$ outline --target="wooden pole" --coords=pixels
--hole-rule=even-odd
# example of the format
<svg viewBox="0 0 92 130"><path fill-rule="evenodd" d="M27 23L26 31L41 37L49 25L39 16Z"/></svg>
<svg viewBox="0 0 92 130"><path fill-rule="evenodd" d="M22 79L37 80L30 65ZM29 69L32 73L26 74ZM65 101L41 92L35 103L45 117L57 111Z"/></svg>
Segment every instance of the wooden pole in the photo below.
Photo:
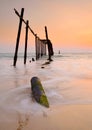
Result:
<svg viewBox="0 0 92 130"><path fill-rule="evenodd" d="M48 40L48 36L47 27L45 25L45 28L46 40Z"/></svg>
<svg viewBox="0 0 92 130"><path fill-rule="evenodd" d="M50 56L49 48L48 39L49 41L48 36L47 27L45 25L45 32L47 44L48 50L48 60Z"/></svg>
<svg viewBox="0 0 92 130"><path fill-rule="evenodd" d="M26 26L26 30L25 41L25 45L24 58L24 64L26 64L27 54L27 47L28 35L28 29L29 21L27 19Z"/></svg>
<svg viewBox="0 0 92 130"><path fill-rule="evenodd" d="M22 24L22 20L24 12L24 8L22 8L21 11L21 15L20 19L18 32L17 36L16 45L15 51L14 60L13 66L16 66L17 58L17 56L19 44L20 37Z"/></svg>
<svg viewBox="0 0 92 130"><path fill-rule="evenodd" d="M37 34L35 34L35 45L36 57L36 61L38 58L38 50L37 45L38 39L37 38Z"/></svg>
<svg viewBox="0 0 92 130"><path fill-rule="evenodd" d="M45 44L44 47L44 52L45 50L44 55L46 55L46 43L43 44Z"/></svg>
<svg viewBox="0 0 92 130"><path fill-rule="evenodd" d="M52 61L51 57L54 53L53 54L53 49L51 41L48 39L48 35L47 28L45 25L45 31L47 43L48 49L48 60L51 61Z"/></svg>

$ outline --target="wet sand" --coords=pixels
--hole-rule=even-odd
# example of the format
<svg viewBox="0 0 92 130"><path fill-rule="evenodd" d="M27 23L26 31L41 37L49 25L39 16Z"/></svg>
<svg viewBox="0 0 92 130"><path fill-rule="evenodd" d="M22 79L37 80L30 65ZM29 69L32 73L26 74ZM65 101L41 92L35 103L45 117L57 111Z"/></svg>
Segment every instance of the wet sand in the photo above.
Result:
<svg viewBox="0 0 92 130"><path fill-rule="evenodd" d="M81 55L77 56L79 55L73 56L75 55L68 57L61 57L64 59L57 59L50 64L44 66L44 69L41 68L43 62L42 61L38 61L31 64L27 64L27 66L24 66L23 63L19 62L16 68L10 66L11 60L6 61L6 59L0 61L0 95L0 130L92 130L92 55L90 58L90 55L85 55L81 57ZM38 76L41 80L43 85L50 104L50 108L46 108L38 104L32 100L31 94L31 90L30 79L34 76Z"/></svg>
<svg viewBox="0 0 92 130"><path fill-rule="evenodd" d="M47 111L42 111L42 113L35 115L37 114L26 113L22 113L16 112L9 114L11 113L7 113L3 112L5 110L0 110L0 120L2 119L2 121L0 121L0 126L0 130L92 130L92 105L63 105L61 106L54 107L52 106L47 110L45 109L43 109ZM5 117L6 115L6 119L5 121ZM4 117L4 121L3 119Z"/></svg>

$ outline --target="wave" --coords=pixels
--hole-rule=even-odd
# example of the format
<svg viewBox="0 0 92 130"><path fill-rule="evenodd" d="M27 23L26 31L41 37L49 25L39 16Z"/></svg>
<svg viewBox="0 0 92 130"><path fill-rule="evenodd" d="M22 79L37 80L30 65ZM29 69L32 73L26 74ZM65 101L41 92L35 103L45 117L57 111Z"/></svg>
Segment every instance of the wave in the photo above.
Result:
<svg viewBox="0 0 92 130"><path fill-rule="evenodd" d="M57 58L63 58L61 59L68 58L68 59L71 58L92 58L92 53L65 53L57 54L59 53L54 53L54 56L52 57ZM14 53L0 53L0 58L6 58L13 59L14 57ZM35 53L33 52L34 53L29 53L27 54L27 58L30 58L35 57ZM22 53L18 53L18 58L24 58L24 54Z"/></svg>

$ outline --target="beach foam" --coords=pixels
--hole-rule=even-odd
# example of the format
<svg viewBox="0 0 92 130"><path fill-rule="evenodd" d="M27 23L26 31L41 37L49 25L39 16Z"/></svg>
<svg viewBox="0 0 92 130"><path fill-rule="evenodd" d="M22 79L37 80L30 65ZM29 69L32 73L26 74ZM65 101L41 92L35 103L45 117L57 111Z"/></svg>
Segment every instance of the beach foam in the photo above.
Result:
<svg viewBox="0 0 92 130"><path fill-rule="evenodd" d="M54 61L50 64L48 65L44 65L44 69L41 68L43 63L47 61L43 60L40 60L36 62L29 63L28 62L26 66L23 65L23 59L19 59L16 67L15 69L12 65L12 59L7 59L5 58L0 60L0 120L1 130L7 130L7 125L9 129L10 130L14 129L19 130L18 125L20 126L18 122L20 120L27 121L25 120L30 119L30 125L26 128L25 124L25 130L29 130L31 128L33 130L37 129L40 130L52 130L62 130L69 130L68 126L71 130L78 130L82 128L84 130L88 129L91 130L89 126L91 126L91 124L90 120L92 117L89 113L91 113L92 111L91 107L92 105L92 57L87 54L88 55L69 55L68 57L68 54L62 57L54 57ZM31 92L31 88L30 79L34 76L38 76L40 79L43 86L49 102L50 104L50 108L46 108L42 106L33 100ZM75 126L77 120L80 119L81 125L78 121L77 123L79 126L77 127L73 126L74 129L72 129L72 122L74 118L74 124ZM84 119L87 114L88 112L89 118L84 120ZM37 126L35 126L35 121L39 123L36 123ZM41 122L43 122L43 125L41 126ZM14 127L10 125L13 123ZM62 120L59 123L58 120ZM82 117L80 118L80 114ZM83 127L83 123L85 124ZM4 126L6 123L6 127ZM62 117L60 115L61 113ZM31 123L32 126L30 126ZM86 126L87 123L88 126ZM47 126L48 123L48 128ZM66 125L67 124L68 128ZM84 128L85 125L85 129Z"/></svg>

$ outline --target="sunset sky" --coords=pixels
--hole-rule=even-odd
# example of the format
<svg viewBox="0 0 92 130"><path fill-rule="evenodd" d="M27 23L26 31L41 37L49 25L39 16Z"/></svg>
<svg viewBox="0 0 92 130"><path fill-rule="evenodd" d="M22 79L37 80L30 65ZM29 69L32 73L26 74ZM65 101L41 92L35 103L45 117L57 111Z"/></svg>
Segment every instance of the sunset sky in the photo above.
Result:
<svg viewBox="0 0 92 130"><path fill-rule="evenodd" d="M14 52L14 50L16 42L17 33L18 29L19 19L15 13L14 12L14 8L16 8L20 13L22 7L25 8L24 13L24 18L25 20L29 20L29 24L34 31L36 33L37 33L40 38L44 39L45 37L44 26L47 26L48 30L49 37L51 40L53 44L54 50L69 51L92 51L92 0L0 0L0 52ZM20 44L20 51L23 51L24 47L25 37L25 26L23 23ZM29 31L28 48L29 52L33 47L34 49L35 42L34 37Z"/></svg>

